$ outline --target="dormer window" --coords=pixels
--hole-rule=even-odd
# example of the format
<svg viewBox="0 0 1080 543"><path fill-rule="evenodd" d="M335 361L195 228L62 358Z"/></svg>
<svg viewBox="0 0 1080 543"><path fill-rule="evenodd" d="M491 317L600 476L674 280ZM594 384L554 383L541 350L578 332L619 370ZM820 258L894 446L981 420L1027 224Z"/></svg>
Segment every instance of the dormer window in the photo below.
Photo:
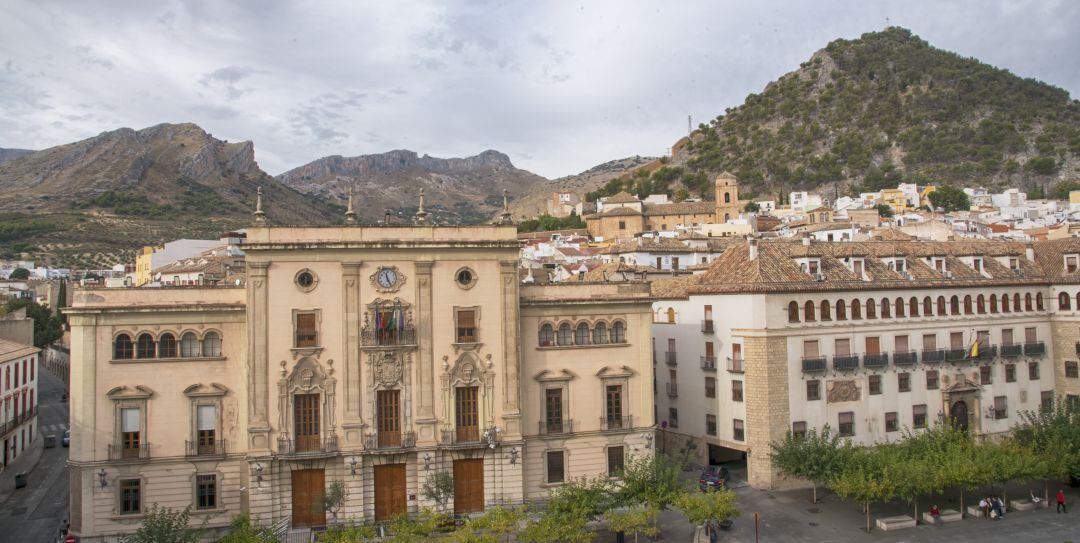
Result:
<svg viewBox="0 0 1080 543"><path fill-rule="evenodd" d="M802 263L801 267L803 271L812 275L816 275L820 273L820 261L816 259L808 259Z"/></svg>
<svg viewBox="0 0 1080 543"><path fill-rule="evenodd" d="M850 258L850 269L854 274L860 278L862 278L864 274L865 264L863 258Z"/></svg>
<svg viewBox="0 0 1080 543"><path fill-rule="evenodd" d="M982 274L983 272L983 261L982 257L973 257L972 262L972 267L977 273Z"/></svg>
<svg viewBox="0 0 1080 543"><path fill-rule="evenodd" d="M944 257L932 257L932 262L934 269L940 273L946 273L946 261Z"/></svg>
<svg viewBox="0 0 1080 543"><path fill-rule="evenodd" d="M1077 272L1080 267L1080 255L1071 254L1065 256L1065 267L1066 273L1073 273Z"/></svg>
<svg viewBox="0 0 1080 543"><path fill-rule="evenodd" d="M890 261L887 264L890 270L900 273L907 271L906 260L902 258L898 258Z"/></svg>
<svg viewBox="0 0 1080 543"><path fill-rule="evenodd" d="M1016 271L1020 271L1020 261L1019 257L1009 257L1009 266L1011 270Z"/></svg>

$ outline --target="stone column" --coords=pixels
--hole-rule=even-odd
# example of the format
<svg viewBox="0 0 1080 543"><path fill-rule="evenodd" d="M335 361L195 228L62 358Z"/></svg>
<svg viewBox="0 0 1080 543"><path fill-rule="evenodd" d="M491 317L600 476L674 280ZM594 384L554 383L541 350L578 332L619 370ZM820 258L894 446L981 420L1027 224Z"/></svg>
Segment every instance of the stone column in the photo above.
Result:
<svg viewBox="0 0 1080 543"><path fill-rule="evenodd" d="M503 410L504 430L507 436L515 436L521 434L520 389L520 356L518 266L518 260L500 260L500 276L503 324L504 328L503 349L502 382Z"/></svg>
<svg viewBox="0 0 1080 543"><path fill-rule="evenodd" d="M787 338L764 335L743 337L744 367L745 371L746 429L748 452L748 483L757 488L773 489L785 481L773 467L770 458L771 443L783 438L790 427L790 404L789 394Z"/></svg>
<svg viewBox="0 0 1080 543"><path fill-rule="evenodd" d="M344 338L343 351L344 355L343 378L344 388L344 418L342 426L346 443L360 446L362 425L361 416L362 392L359 350L360 342L360 325L363 310L360 301L359 261L342 262L343 278L344 312L343 318Z"/></svg>
<svg viewBox="0 0 1080 543"><path fill-rule="evenodd" d="M434 374L433 331L433 311L432 278L433 261L416 261L415 266L417 278L416 285L416 306L418 351L416 361L418 371L419 383L415 383L418 401L415 419L418 433L418 442L425 443L434 442L436 438L435 431L434 397L435 393Z"/></svg>
<svg viewBox="0 0 1080 543"><path fill-rule="evenodd" d="M270 444L270 428L268 418L269 395L268 324L268 274L269 262L247 261L248 286L247 315L249 331L248 366L249 396L249 450L253 452L269 452Z"/></svg>

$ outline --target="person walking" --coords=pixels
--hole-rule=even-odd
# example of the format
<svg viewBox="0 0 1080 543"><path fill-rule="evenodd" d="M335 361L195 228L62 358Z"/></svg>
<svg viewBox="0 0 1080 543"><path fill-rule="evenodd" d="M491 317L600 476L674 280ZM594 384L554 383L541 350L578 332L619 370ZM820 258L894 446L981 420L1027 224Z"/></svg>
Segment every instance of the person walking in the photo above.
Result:
<svg viewBox="0 0 1080 543"><path fill-rule="evenodd" d="M989 504L986 496L979 501L979 507L982 512L982 518L989 518Z"/></svg>
<svg viewBox="0 0 1080 543"><path fill-rule="evenodd" d="M1056 495L1057 511L1060 515L1060 513L1067 513L1065 498L1065 493L1064 495L1063 489L1059 489L1058 493Z"/></svg>

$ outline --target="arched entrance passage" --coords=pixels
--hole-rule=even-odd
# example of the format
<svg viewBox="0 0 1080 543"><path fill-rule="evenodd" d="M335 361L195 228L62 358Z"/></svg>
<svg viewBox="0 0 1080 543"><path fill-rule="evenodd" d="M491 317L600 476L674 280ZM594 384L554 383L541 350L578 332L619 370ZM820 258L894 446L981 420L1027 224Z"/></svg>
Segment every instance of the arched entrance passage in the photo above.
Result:
<svg viewBox="0 0 1080 543"><path fill-rule="evenodd" d="M968 407L965 401L960 400L953 403L950 410L950 419L953 427L964 431L968 431L969 420L968 411Z"/></svg>

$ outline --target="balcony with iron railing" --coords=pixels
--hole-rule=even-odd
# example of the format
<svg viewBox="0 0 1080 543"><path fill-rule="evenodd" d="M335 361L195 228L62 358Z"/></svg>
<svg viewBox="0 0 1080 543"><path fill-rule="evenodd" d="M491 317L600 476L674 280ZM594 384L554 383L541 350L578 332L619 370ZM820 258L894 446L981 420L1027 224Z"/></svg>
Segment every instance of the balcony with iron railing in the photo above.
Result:
<svg viewBox="0 0 1080 543"><path fill-rule="evenodd" d="M406 327L402 329L395 329L373 330L375 329L362 330L361 335L361 345L365 347L402 346L412 346L416 345L416 333L414 327Z"/></svg>
<svg viewBox="0 0 1080 543"><path fill-rule="evenodd" d="M441 441L443 445L481 445L481 432L479 426L461 426L452 428L443 428L441 431L442 439Z"/></svg>
<svg viewBox="0 0 1080 543"><path fill-rule="evenodd" d="M1030 356L1040 356L1045 355L1045 343L1041 341L1035 341L1033 342L1025 342L1024 347L1024 354Z"/></svg>
<svg viewBox="0 0 1080 543"><path fill-rule="evenodd" d="M150 443L142 443L134 446L125 446L112 444L108 445L108 457L110 461L133 460L146 460L150 458Z"/></svg>
<svg viewBox="0 0 1080 543"><path fill-rule="evenodd" d="M731 373L737 373L739 374L744 373L745 370L744 359L740 357L738 358L728 357L727 362L727 371Z"/></svg>
<svg viewBox="0 0 1080 543"><path fill-rule="evenodd" d="M974 359L980 362L991 362L998 358L998 347L995 345L979 344L978 352Z"/></svg>
<svg viewBox="0 0 1080 543"><path fill-rule="evenodd" d="M1001 347L1001 353L1002 357L1011 358L1020 357L1023 353L1023 344L1003 344Z"/></svg>
<svg viewBox="0 0 1080 543"><path fill-rule="evenodd" d="M319 436L299 436L295 438L284 436L278 438L278 455L312 456L329 455L338 453L338 439L336 435L329 435L320 438Z"/></svg>
<svg viewBox="0 0 1080 543"><path fill-rule="evenodd" d="M701 356L700 359L701 369L707 371L716 371L716 356Z"/></svg>
<svg viewBox="0 0 1080 543"><path fill-rule="evenodd" d="M633 416L609 416L600 418L601 431L611 431L628 430L633 429Z"/></svg>
<svg viewBox="0 0 1080 543"><path fill-rule="evenodd" d="M865 368L872 369L879 369L887 367L889 362L889 353L869 353L863 355L863 364Z"/></svg>
<svg viewBox="0 0 1080 543"><path fill-rule="evenodd" d="M967 360L969 351L964 348L954 348L948 349L945 353L945 360L948 362L963 362Z"/></svg>
<svg viewBox="0 0 1080 543"><path fill-rule="evenodd" d="M677 365L677 351L665 351L665 361L667 365Z"/></svg>
<svg viewBox="0 0 1080 543"><path fill-rule="evenodd" d="M704 333L710 333L714 332L714 321L711 319L706 319L701 321L701 331Z"/></svg>
<svg viewBox="0 0 1080 543"><path fill-rule="evenodd" d="M573 432L573 419L566 419L564 420L558 420L540 421L538 424L538 433L541 435L555 435L571 433Z"/></svg>
<svg viewBox="0 0 1080 543"><path fill-rule="evenodd" d="M6 434L16 429L21 425L34 418L36 414L36 407L32 407L15 416L10 420L0 424L0 435Z"/></svg>
<svg viewBox="0 0 1080 543"><path fill-rule="evenodd" d="M827 359L823 356L816 357L802 357L802 371L805 373L819 373L827 371Z"/></svg>
<svg viewBox="0 0 1080 543"><path fill-rule="evenodd" d="M833 355L833 369L836 371L853 371L858 369L860 362L859 355Z"/></svg>
<svg viewBox="0 0 1080 543"><path fill-rule="evenodd" d="M394 451L402 449L407 449L415 447L416 437L415 432L399 432L384 431L372 434L365 435L365 449L372 451Z"/></svg>
<svg viewBox="0 0 1080 543"><path fill-rule="evenodd" d="M678 397L678 383L667 383L667 394L669 398L674 398Z"/></svg>
<svg viewBox="0 0 1080 543"><path fill-rule="evenodd" d="M893 361L896 366L908 366L916 364L918 360L918 353L914 351L904 351L902 352L897 352L893 353Z"/></svg>
<svg viewBox="0 0 1080 543"><path fill-rule="evenodd" d="M201 442L195 441L186 441L185 454L190 457L211 456L222 456L226 454L225 440L214 440Z"/></svg>
<svg viewBox="0 0 1080 543"><path fill-rule="evenodd" d="M939 363L945 361L945 350L941 349L924 349L921 353L922 362L925 364L934 363Z"/></svg>

